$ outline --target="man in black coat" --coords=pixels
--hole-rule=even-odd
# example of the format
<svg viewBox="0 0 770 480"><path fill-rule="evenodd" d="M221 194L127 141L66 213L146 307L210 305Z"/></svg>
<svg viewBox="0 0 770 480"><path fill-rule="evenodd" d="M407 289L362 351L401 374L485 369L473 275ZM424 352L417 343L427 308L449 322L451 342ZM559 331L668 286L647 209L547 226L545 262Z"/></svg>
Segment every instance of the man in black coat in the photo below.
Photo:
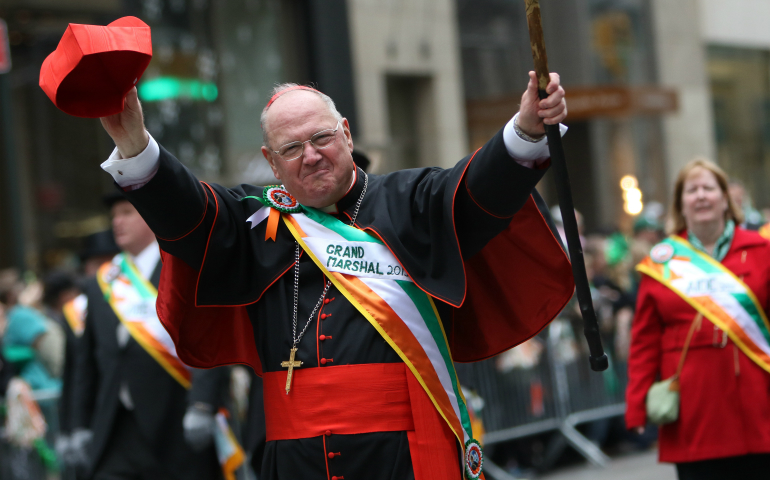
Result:
<svg viewBox="0 0 770 480"><path fill-rule="evenodd" d="M216 409L223 404L223 396L227 394L228 369L195 370L190 373L191 381L187 388L155 359L119 319L96 278L91 280L84 287L88 302L84 330L78 344L73 392L73 443L81 455L85 453L87 476L96 480L119 479L213 479L222 477L212 441ZM155 237L130 203L119 195L109 198L116 243L142 276L156 287L160 278L161 262Z"/></svg>
<svg viewBox="0 0 770 480"><path fill-rule="evenodd" d="M460 454L470 452L466 466L477 477L481 452L472 439L463 400L457 389L452 361L475 361L498 353L536 334L563 308L574 290L569 264L530 196L547 167L547 149L542 122L559 123L566 114L564 94L555 75L548 87L549 98L540 101L533 72L520 112L482 148L450 169L431 168L407 170L385 175L367 175L353 164L351 128L328 97L308 87L281 86L263 112L264 155L284 187L241 186L231 189L198 181L183 165L146 133L135 90L127 94L124 112L101 120L118 147L102 168L109 172L159 237L165 260L158 310L181 355L190 365L250 364L263 375L267 443L262 468L262 479L459 479L461 472ZM327 271L332 259L318 261L323 252L352 259L331 266L357 272L344 275ZM378 262L360 261L378 243ZM325 244L316 251L301 229ZM361 285L376 285L380 292L369 296ZM333 233L346 240L332 245Z"/></svg>

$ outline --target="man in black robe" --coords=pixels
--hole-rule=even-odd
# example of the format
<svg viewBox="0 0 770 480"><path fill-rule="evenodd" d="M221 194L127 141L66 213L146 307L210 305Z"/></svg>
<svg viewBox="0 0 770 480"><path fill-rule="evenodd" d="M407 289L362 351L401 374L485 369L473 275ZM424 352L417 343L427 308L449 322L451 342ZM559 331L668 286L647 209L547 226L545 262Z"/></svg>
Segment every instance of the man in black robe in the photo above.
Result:
<svg viewBox="0 0 770 480"><path fill-rule="evenodd" d="M367 175L353 165L350 129L327 96L306 87L280 86L263 112L264 156L287 191L302 205L319 208L349 224L357 214L354 225L382 239L418 287L434 299L455 361L472 361L486 358L526 340L542 329L569 300L573 289L569 264L530 197L548 167L543 122L557 124L567 115L564 93L555 74L548 88L549 98L539 101L533 72L519 114L483 147L450 169L429 168L401 171L386 175ZM344 366L402 363L402 359L335 285L322 297L327 279L305 253L299 259L299 274L294 278L295 242L284 223L274 225L275 240L267 239L270 222L246 223L260 207L264 188L245 185L230 189L200 181L146 132L135 90L128 93L124 112L101 120L118 147L101 167L110 173L158 237L165 261L158 303L159 316L174 340L180 357L189 365L206 368L229 363L247 363L260 373L283 375L296 332L307 326L307 333L297 345L296 359L303 362L300 373ZM264 389L267 438L261 479L324 479L461 478L462 467L458 456L439 474L425 470L427 463L416 463L412 431L371 431L339 435L330 428L315 436L275 440L287 423L323 425L324 417L301 409L274 410L276 396L286 393ZM319 393L318 401L326 411L347 411L354 403L331 388ZM298 311L296 328L292 327L293 309Z"/></svg>

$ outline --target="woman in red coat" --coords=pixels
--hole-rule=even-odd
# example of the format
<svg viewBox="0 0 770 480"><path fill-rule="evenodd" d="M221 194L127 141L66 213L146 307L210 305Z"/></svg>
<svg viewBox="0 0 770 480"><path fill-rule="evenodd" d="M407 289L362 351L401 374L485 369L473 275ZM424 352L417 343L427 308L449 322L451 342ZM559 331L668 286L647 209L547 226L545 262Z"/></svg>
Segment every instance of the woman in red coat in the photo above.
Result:
<svg viewBox="0 0 770 480"><path fill-rule="evenodd" d="M647 422L645 400L652 383L675 375L688 332L693 327L694 331L680 377L680 406L678 419L659 428L659 460L676 464L679 479L770 479L770 373L744 353L745 344L734 344L735 333L729 335L705 317L697 318L697 310L679 294L654 277L655 266L663 273L663 266L672 258L677 259L671 246L691 244L685 247L702 252L719 262L750 288L756 296L757 311L770 312L770 243L756 233L738 227L742 216L729 199L727 177L719 167L705 160L694 160L684 167L677 179L671 212L675 235L652 250L646 263L654 269L642 271L629 355L626 421L628 428L642 432ZM720 269L718 264L708 260L700 264ZM690 284L682 289L696 288Z"/></svg>

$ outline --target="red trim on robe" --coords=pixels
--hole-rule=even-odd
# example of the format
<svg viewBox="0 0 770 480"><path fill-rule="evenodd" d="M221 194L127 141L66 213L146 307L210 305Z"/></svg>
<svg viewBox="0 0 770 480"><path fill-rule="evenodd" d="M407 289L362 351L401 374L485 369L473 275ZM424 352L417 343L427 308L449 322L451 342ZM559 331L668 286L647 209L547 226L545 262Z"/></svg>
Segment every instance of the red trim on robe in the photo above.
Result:
<svg viewBox="0 0 770 480"><path fill-rule="evenodd" d="M574 290L571 267L563 251L531 198L515 216L509 228L490 241L477 255L465 262L467 285L466 298L461 308L455 309L447 333L453 359L460 362L480 361L500 353L531 338L543 329L567 304ZM259 376L262 372L252 328L245 306L228 306L194 307L198 273L178 258L162 251L163 260L157 305L159 317L175 342L180 359L193 368L210 368L230 364L250 365Z"/></svg>
<svg viewBox="0 0 770 480"><path fill-rule="evenodd" d="M495 237L477 254L466 262L466 298L461 308L453 310L451 329L447 333L453 359L458 362L471 362L484 360L520 344L536 335L567 305L575 289L571 266L564 252L543 218L531 196L523 208L515 215L508 229Z"/></svg>
<svg viewBox="0 0 770 480"><path fill-rule="evenodd" d="M195 226L186 233L178 237L171 239L167 238L157 237L160 241L161 240L169 242L173 242L178 241L185 238L191 234L202 224L205 219L208 209L208 193L206 188L204 188L209 186L205 182L201 182L201 184L206 186L201 188L203 189L205 196L205 205L203 214L200 219Z"/></svg>

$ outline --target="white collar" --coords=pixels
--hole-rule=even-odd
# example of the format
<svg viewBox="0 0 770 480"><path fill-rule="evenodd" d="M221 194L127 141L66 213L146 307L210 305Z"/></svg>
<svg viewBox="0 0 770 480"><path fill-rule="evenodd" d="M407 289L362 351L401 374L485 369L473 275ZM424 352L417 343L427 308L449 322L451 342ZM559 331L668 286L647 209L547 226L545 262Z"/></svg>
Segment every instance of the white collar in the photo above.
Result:
<svg viewBox="0 0 770 480"><path fill-rule="evenodd" d="M320 210L326 213L338 213L337 203L336 202L332 204L321 208ZM357 166L351 183L348 190L345 195L347 195L352 189L356 182L357 178Z"/></svg>
<svg viewBox="0 0 770 480"><path fill-rule="evenodd" d="M334 203L330 205L322 208L320 210L326 213L337 213L338 211L336 203Z"/></svg>
<svg viewBox="0 0 770 480"><path fill-rule="evenodd" d="M150 279L160 259L160 253L158 243L154 241L136 256L131 256L139 272L148 280Z"/></svg>

